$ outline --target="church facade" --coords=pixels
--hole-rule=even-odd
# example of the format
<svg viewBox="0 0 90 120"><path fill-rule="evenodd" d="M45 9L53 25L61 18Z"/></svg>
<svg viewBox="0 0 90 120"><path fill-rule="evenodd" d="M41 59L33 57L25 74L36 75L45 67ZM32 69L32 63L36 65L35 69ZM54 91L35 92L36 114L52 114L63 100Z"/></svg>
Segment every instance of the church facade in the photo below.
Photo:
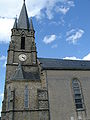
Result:
<svg viewBox="0 0 90 120"><path fill-rule="evenodd" d="M32 18L29 20L25 3L24 1L20 15L18 21L16 18L14 25L12 29L11 40L9 45L7 62L6 69L6 76L4 92L4 99L2 103L2 107L1 120L90 120L90 92L89 94L90 88L90 63L89 61L71 60L55 59L45 58L39 58L37 57L37 53L35 41L35 31L33 25Z"/></svg>

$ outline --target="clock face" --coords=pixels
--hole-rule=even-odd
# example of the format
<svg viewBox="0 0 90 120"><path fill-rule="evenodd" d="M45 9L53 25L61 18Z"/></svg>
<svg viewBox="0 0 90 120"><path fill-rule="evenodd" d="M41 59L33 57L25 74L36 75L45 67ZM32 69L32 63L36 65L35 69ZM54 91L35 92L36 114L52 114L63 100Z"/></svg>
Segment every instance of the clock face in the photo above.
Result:
<svg viewBox="0 0 90 120"><path fill-rule="evenodd" d="M19 60L22 61L26 61L27 57L25 54L20 54L19 56Z"/></svg>

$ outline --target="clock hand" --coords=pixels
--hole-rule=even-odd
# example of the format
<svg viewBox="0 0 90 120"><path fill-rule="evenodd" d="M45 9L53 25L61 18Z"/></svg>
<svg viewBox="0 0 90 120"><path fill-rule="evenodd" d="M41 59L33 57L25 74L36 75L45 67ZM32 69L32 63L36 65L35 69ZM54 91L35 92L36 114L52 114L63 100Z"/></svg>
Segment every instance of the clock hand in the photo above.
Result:
<svg viewBox="0 0 90 120"><path fill-rule="evenodd" d="M25 59L25 57L21 57L24 59Z"/></svg>

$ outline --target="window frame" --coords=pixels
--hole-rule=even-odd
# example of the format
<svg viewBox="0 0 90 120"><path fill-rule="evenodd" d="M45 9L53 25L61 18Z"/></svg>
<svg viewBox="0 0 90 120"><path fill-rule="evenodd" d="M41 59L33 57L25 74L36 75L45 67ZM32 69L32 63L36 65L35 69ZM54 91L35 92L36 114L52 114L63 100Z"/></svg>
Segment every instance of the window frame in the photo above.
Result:
<svg viewBox="0 0 90 120"><path fill-rule="evenodd" d="M83 111L85 108L84 103L84 99L81 85L80 81L76 78L75 77L72 81L72 87L73 93L73 97L75 105L77 111ZM82 102L75 102L77 101L81 100L80 101ZM77 93L77 89L78 91L80 93ZM77 83L77 87L76 85ZM74 87L74 85L75 85L75 86ZM80 106L79 107L79 105L80 105ZM80 107L81 106L83 107Z"/></svg>

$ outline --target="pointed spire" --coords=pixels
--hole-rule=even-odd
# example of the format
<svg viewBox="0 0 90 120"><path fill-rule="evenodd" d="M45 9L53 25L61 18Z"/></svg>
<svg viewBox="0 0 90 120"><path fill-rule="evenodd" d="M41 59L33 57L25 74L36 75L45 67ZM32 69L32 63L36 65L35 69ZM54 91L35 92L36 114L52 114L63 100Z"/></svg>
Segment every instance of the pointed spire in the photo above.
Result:
<svg viewBox="0 0 90 120"><path fill-rule="evenodd" d="M21 64L19 64L14 75L12 75L14 76L9 79L13 80L23 80L24 79L23 70Z"/></svg>
<svg viewBox="0 0 90 120"><path fill-rule="evenodd" d="M25 2L25 0L24 1L21 11L18 21L17 26L17 28L22 29L28 29L29 30L30 29L28 16L26 7Z"/></svg>
<svg viewBox="0 0 90 120"><path fill-rule="evenodd" d="M30 30L31 30L35 31L34 30L32 19L32 16L30 19Z"/></svg>
<svg viewBox="0 0 90 120"><path fill-rule="evenodd" d="M16 16L13 28L16 29L17 29L17 16Z"/></svg>

